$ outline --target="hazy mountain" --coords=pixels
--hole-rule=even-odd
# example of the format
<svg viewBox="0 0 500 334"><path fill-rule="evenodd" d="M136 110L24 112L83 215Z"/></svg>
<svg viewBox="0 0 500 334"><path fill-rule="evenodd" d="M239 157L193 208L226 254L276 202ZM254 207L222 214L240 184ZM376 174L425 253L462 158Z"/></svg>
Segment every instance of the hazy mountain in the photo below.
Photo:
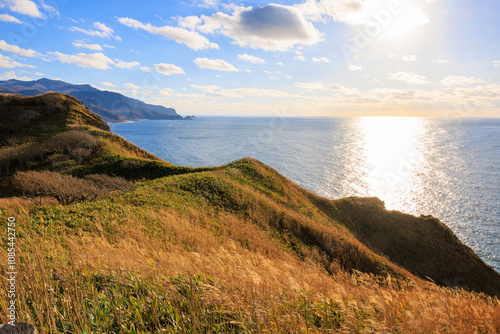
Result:
<svg viewBox="0 0 500 334"><path fill-rule="evenodd" d="M39 95L48 92L56 92L74 96L83 102L83 104L93 112L101 116L105 121L114 122L148 119L184 119L172 108L168 108L161 106L148 104L136 99L130 98L118 93L107 91L103 91L86 84L82 85L76 85L57 80L52 80L44 78L36 81L26 81L14 80L0 81L0 93L14 93L29 96Z"/></svg>

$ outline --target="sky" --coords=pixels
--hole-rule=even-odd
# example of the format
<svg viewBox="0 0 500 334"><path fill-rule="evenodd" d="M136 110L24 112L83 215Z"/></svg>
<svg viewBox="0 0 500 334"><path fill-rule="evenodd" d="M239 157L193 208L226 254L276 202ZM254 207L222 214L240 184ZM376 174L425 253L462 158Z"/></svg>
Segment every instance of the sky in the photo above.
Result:
<svg viewBox="0 0 500 334"><path fill-rule="evenodd" d="M279 116L378 116L500 117L500 2L493 0L347 0L248 1L241 2L210 0L180 1L154 0L135 1L55 0L0 0L0 79L36 80L44 77L76 84L89 84L100 89L114 91L150 103L175 108L180 115Z"/></svg>

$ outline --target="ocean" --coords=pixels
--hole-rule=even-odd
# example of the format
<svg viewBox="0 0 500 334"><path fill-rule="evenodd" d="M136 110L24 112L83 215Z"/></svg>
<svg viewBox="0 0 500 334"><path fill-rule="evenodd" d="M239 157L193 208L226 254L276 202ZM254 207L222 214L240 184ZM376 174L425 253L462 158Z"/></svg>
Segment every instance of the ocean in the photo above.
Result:
<svg viewBox="0 0 500 334"><path fill-rule="evenodd" d="M487 263L500 273L500 119L375 117L349 118L257 118L201 117L192 121L176 121L162 120L109 124L112 131L139 146L174 164L188 166L216 166L250 156L271 166L301 186L322 196L333 199L351 196L376 196L384 201L388 209L418 215L433 215L447 225L464 243L470 247Z"/></svg>

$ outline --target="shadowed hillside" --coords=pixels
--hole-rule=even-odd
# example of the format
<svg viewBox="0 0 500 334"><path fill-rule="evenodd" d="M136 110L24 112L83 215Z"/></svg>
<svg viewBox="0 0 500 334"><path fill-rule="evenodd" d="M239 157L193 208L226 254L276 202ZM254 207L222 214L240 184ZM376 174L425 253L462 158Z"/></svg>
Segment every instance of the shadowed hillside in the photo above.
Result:
<svg viewBox="0 0 500 334"><path fill-rule="evenodd" d="M41 333L262 333L345 332L400 333L494 333L500 331L500 276L457 239L447 227L432 217L416 217L385 209L381 201L373 198L350 198L333 201L318 196L301 188L271 168L249 157L217 168L191 169L168 164L101 128L89 124L102 124L96 119L78 122L88 110L83 108L80 115L49 131L31 129L29 137L17 136L0 153L34 142L42 146L44 157L15 164L3 179L12 181L21 172L48 177L56 173L71 178L72 183L110 184L115 187L93 197L80 198L68 205L33 205L20 198L3 199L0 223L4 229L9 215L17 218L20 269L18 278L20 321L35 323ZM93 152L79 161L58 145L74 135L78 130L79 142L92 142ZM62 166L45 163L53 154L69 155ZM117 175L135 181L134 187L118 189ZM72 101L68 110L77 113L78 102L65 95L53 95L64 101ZM4 298L7 283L3 279L0 289ZM442 286L434 285L426 276Z"/></svg>
<svg viewBox="0 0 500 334"><path fill-rule="evenodd" d="M193 168L174 166L141 149L109 131L109 126L97 115L91 112L78 100L72 96L54 93L32 97L23 97L16 95L0 95L0 116L2 120L0 124L0 195L15 195L15 190L6 180L17 171L37 171L46 170L79 176L91 174L103 174L131 179L149 179L168 175L195 171Z"/></svg>

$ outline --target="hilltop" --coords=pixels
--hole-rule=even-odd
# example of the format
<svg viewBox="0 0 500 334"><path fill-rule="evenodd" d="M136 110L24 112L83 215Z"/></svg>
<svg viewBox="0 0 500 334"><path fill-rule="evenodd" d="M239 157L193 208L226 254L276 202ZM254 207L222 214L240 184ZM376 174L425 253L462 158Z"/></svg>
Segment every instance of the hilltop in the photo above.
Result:
<svg viewBox="0 0 500 334"><path fill-rule="evenodd" d="M9 172L1 171L6 185L20 173L59 173L76 183L96 174L123 178L136 183L125 191L111 191L90 200L80 200L68 205L28 205L21 199L4 199L0 219L3 229L9 216L15 216L18 222L21 269L18 279L21 321L35 323L41 333L88 332L121 333L297 333L302 332L443 333L498 332L500 328L500 275L487 265L435 217L417 217L385 209L383 202L375 198L348 198L331 201L305 190L261 162L248 158L214 168L196 169L171 165L110 133L104 122L70 95L51 94L32 98L0 97L0 115L15 130L4 136L0 157L20 157L28 144L42 151L42 155L26 156L11 163ZM96 141L88 155L79 159L55 144L76 130L86 142ZM18 117L28 110L32 110L43 116L33 117L24 125ZM5 279L0 289L6 292Z"/></svg>
<svg viewBox="0 0 500 334"><path fill-rule="evenodd" d="M0 93L5 93L18 94L26 96L34 96L50 92L54 92L71 95L79 99L88 108L94 113L102 117L105 121L114 122L118 122L151 119L165 119L182 120L183 118L172 108L166 108L162 106L148 104L136 99L130 98L115 92L100 90L87 84L81 85L76 85L57 80L52 80L44 78L34 81L22 81L13 79L5 81L0 81Z"/></svg>

